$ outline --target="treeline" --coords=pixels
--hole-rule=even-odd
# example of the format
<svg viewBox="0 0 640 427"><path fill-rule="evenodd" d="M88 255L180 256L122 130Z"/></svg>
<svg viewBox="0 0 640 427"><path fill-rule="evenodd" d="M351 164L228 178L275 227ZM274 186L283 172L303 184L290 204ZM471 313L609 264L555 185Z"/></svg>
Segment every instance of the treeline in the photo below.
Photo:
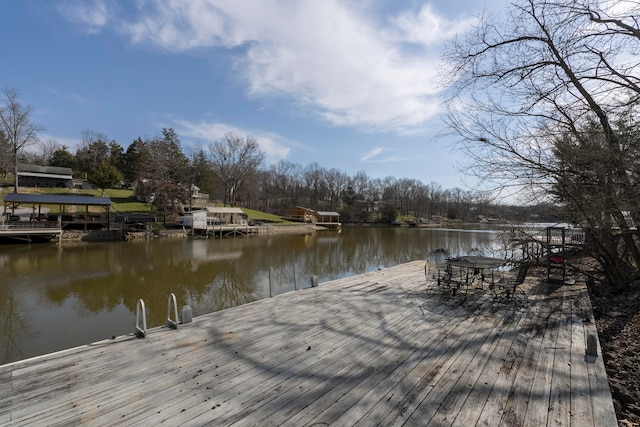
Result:
<svg viewBox="0 0 640 427"><path fill-rule="evenodd" d="M254 138L240 136L230 133L205 148L201 147L188 154L184 153L177 133L172 128L163 128L159 136L143 139L138 137L125 149L105 134L91 131L83 132L81 145L74 151L51 140L38 145L39 149L21 153L21 161L35 164L72 168L74 176L86 179L95 186L103 189L122 185L135 187L136 194L153 205L170 220L184 208L189 208L195 186L212 200L219 200L228 205L241 206L285 216L291 207L302 206L317 210L340 212L342 221L363 222L389 222L399 218L418 221L430 219L437 216L460 221L474 221L480 216L493 217L509 211L500 210L478 195L458 188L445 189L435 182L427 184L415 179L388 177L382 179L369 177L364 170L351 175L335 168L326 168L314 163L305 166L286 161L265 165L265 156Z"/></svg>

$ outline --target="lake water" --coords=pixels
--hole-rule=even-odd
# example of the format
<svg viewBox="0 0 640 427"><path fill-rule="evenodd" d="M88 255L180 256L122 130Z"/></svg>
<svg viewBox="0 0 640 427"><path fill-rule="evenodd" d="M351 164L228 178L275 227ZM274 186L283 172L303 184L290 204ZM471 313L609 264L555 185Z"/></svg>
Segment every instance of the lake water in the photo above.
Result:
<svg viewBox="0 0 640 427"><path fill-rule="evenodd" d="M165 325L167 317L167 302L170 292L175 294L179 309L188 303L196 316L268 297L270 293L269 279L275 294L292 291L296 282L300 288L309 287L311 275L317 275L320 285L325 281L363 273L415 260L443 262L446 257L471 254L506 256L499 242L497 227L472 228L345 228L340 232L326 231L305 235L277 235L266 237L211 239L158 239L143 241L92 243L58 247L52 244L0 245L0 364L131 333L134 329L137 301L143 299L147 309L147 327Z"/></svg>

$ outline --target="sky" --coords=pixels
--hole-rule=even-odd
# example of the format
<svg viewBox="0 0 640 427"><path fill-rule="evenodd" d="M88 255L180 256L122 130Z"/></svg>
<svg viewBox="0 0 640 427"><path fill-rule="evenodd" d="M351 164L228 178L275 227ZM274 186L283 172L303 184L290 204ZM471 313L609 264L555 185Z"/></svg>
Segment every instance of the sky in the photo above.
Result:
<svg viewBox="0 0 640 427"><path fill-rule="evenodd" d="M455 149L455 140L446 135L442 102L447 88L443 85L441 56L447 41L471 28L480 13L503 7L508 0L351 0L187 0L3 0L0 4L0 86L19 90L19 101L34 108L32 120L45 128L39 140L59 142L74 152L86 130L105 134L125 148L135 139L157 137L164 127L176 129L186 155L222 139L226 132L256 138L269 164L284 160L304 166L314 163L327 169L336 168L352 176L363 170L370 178L408 178L452 188L472 189L475 181L458 170L465 159Z"/></svg>

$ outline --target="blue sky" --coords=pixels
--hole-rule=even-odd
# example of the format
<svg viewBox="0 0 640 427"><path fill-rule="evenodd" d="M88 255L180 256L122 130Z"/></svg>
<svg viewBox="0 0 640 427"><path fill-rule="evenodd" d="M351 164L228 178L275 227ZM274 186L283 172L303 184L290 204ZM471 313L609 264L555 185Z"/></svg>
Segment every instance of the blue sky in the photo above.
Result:
<svg viewBox="0 0 640 427"><path fill-rule="evenodd" d="M0 86L19 89L21 102L35 108L33 120L46 128L39 139L56 141L75 151L84 130L103 133L126 148L135 138L158 136L162 127L174 127L187 154L199 146L206 148L229 131L256 138L270 163L284 159L305 166L314 162L325 168L337 168L351 175L364 170L372 179L392 176L465 189L473 180L460 174L455 166L464 159L454 150L451 139L438 137L444 129L441 103L444 92L439 74L443 44L455 34L470 29L479 13L505 5L506 0L365 1L227 0L50 1L8 0L0 2Z"/></svg>

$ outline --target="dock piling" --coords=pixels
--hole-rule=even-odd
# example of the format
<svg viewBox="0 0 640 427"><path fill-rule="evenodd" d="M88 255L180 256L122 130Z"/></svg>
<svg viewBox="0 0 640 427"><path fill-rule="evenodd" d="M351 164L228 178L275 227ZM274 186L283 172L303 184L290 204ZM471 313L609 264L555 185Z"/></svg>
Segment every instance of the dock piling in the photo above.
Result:
<svg viewBox="0 0 640 427"><path fill-rule="evenodd" d="M269 289L270 297L273 297L274 295L273 285L272 280L272 276L273 268L271 267L269 267Z"/></svg>
<svg viewBox="0 0 640 427"><path fill-rule="evenodd" d="M181 314L181 322L182 324L191 323L193 317L192 312L192 308L188 305L186 305L182 307Z"/></svg>

